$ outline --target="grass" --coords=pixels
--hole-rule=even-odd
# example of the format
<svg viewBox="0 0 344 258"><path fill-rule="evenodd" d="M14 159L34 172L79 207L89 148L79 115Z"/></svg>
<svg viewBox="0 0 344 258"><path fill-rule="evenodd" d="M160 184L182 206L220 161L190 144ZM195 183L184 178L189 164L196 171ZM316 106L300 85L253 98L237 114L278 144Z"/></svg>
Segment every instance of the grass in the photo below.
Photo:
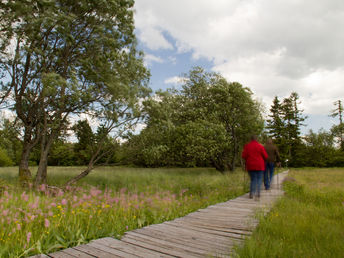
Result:
<svg viewBox="0 0 344 258"><path fill-rule="evenodd" d="M244 177L241 170L230 174L222 175L213 169L207 168L182 169L178 168L162 169L147 169L112 167L104 167L97 169L68 191L51 191L46 186L42 185L39 191L30 191L18 187L17 178L17 167L11 168L0 168L0 181L2 192L0 196L0 257L23 257L40 253L46 253L88 242L93 239L108 236L120 238L125 231L176 218L209 205L227 200L243 194L247 189L248 177L244 183ZM79 167L50 167L48 172L49 176L49 185L61 186L70 178L83 170Z"/></svg>
<svg viewBox="0 0 344 258"><path fill-rule="evenodd" d="M290 171L289 176L291 179L284 183L285 197L280 200L267 216L261 216L259 225L253 233L252 237L246 240L243 247L237 247L236 252L237 257L335 257L343 257L344 251L344 169L294 169Z"/></svg>

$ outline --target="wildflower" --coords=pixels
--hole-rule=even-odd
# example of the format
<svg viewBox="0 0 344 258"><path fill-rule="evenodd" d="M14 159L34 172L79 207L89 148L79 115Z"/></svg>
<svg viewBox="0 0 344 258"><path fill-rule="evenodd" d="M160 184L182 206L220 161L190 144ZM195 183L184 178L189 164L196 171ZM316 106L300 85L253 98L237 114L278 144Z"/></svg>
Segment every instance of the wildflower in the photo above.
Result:
<svg viewBox="0 0 344 258"><path fill-rule="evenodd" d="M3 211L2 214L3 216L7 216L9 212L9 210L7 209Z"/></svg>
<svg viewBox="0 0 344 258"><path fill-rule="evenodd" d="M128 230L128 226L126 226L126 230Z"/></svg>
<svg viewBox="0 0 344 258"><path fill-rule="evenodd" d="M21 230L21 224L17 224L17 230Z"/></svg>
<svg viewBox="0 0 344 258"><path fill-rule="evenodd" d="M41 184L39 188L40 190L40 191L44 192L46 190L46 186L47 185L43 184L42 185Z"/></svg>
<svg viewBox="0 0 344 258"><path fill-rule="evenodd" d="M28 200L28 196L25 191L21 194L21 199L27 202Z"/></svg>
<svg viewBox="0 0 344 258"><path fill-rule="evenodd" d="M54 202L49 205L52 207L56 207L56 202L55 204Z"/></svg>
<svg viewBox="0 0 344 258"><path fill-rule="evenodd" d="M61 203L62 205L66 205L67 204L67 200L66 199L62 199Z"/></svg>
<svg viewBox="0 0 344 258"><path fill-rule="evenodd" d="M27 234L27 243L29 243L31 238L32 234L33 233L29 232Z"/></svg>
<svg viewBox="0 0 344 258"><path fill-rule="evenodd" d="M53 212L51 211L49 211L48 214L49 216L53 216Z"/></svg>
<svg viewBox="0 0 344 258"><path fill-rule="evenodd" d="M47 229L50 225L50 223L48 219L45 219L44 224L44 225Z"/></svg>

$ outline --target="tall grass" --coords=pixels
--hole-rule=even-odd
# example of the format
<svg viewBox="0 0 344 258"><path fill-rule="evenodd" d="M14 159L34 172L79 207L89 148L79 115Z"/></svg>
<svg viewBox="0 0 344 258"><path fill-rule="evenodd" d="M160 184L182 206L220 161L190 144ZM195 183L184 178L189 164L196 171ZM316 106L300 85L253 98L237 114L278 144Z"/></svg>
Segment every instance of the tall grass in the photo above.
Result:
<svg viewBox="0 0 344 258"><path fill-rule="evenodd" d="M0 168L0 179L2 179L2 192L0 196L0 257L22 257L40 253L47 253L79 244L101 237L110 236L120 238L125 231L176 218L211 204L228 200L244 193L247 189L242 171L238 171L224 176L213 169L204 168L186 169L145 169L110 167L104 167L95 170L88 176L79 182L78 185L65 191L53 191L44 185L37 191L29 191L18 186L17 179L17 168ZM80 167L54 167L49 169L49 185L62 186L68 179L82 171Z"/></svg>
<svg viewBox="0 0 344 258"><path fill-rule="evenodd" d="M286 193L284 198L282 198L266 217L261 216L259 225L250 239L246 240L245 245L241 248L237 248L236 253L238 257L319 257L344 257L344 169L300 169L290 171L289 177L294 178L284 183L284 188Z"/></svg>

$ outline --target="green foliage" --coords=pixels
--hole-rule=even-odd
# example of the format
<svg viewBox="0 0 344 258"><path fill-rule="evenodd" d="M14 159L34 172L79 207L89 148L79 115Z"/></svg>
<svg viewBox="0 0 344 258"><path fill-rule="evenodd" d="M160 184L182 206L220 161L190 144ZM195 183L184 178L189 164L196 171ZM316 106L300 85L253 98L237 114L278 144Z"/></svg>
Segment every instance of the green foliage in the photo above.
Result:
<svg viewBox="0 0 344 258"><path fill-rule="evenodd" d="M4 104L14 101L14 109L23 126L23 147L20 165L27 166L29 154L37 143L41 144L39 173L44 170L46 159L53 142L64 132L72 115L87 112L100 120L100 124L106 124L109 120L111 129L116 125L125 125L129 119L139 118L138 105L139 99L143 98L149 94L148 82L149 74L143 63L143 54L136 49L136 40L134 32L133 6L135 1L129 0L95 1L91 0L73 1L59 0L55 1L35 0L33 1L1 1L0 6L1 13L0 32L0 74L9 78L0 84L0 96L4 98ZM30 173L26 166L18 170ZM13 50L9 50L8 46L13 46L12 41L16 43ZM22 178L29 177L29 175L22 175Z"/></svg>
<svg viewBox="0 0 344 258"><path fill-rule="evenodd" d="M18 124L7 119L3 119L1 122L0 137L0 147L4 150L6 150L6 154L9 158L14 164L18 164L22 147L22 144L19 138L19 134L20 128Z"/></svg>
<svg viewBox="0 0 344 258"><path fill-rule="evenodd" d="M271 114L269 115L270 119L267 120L267 125L268 135L274 139L279 149L282 161L288 160L288 165L293 166L298 166L299 152L302 148L301 133L301 128L304 124L303 123L307 117L302 114L303 110L298 109L298 105L300 104L298 95L296 92L292 92L289 97L285 98L280 102L277 96L274 98L273 103L270 109Z"/></svg>
<svg viewBox="0 0 344 258"><path fill-rule="evenodd" d="M14 162L11 160L6 151L1 148L0 149L0 167L6 166L10 166L14 165Z"/></svg>
<svg viewBox="0 0 344 258"><path fill-rule="evenodd" d="M250 90L235 82L230 83L218 74L205 72L201 67L196 67L187 74L181 90L169 90L165 92L159 92L152 98L144 102L147 117L146 121L147 127L137 136L132 136L126 145L129 156L136 157L138 164L146 166L159 166L163 165L172 166L213 166L220 171L233 170L239 162L240 149L247 139L247 135L253 132L260 133L264 124L260 111L260 105L252 99L252 94Z"/></svg>

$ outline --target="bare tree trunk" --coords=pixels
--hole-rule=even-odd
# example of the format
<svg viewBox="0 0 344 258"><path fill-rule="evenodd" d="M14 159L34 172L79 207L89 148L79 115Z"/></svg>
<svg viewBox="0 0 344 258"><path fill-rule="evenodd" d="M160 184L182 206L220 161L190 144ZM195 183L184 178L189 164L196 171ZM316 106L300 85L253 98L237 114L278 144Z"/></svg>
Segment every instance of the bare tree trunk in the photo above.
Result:
<svg viewBox="0 0 344 258"><path fill-rule="evenodd" d="M22 186L27 186L32 177L31 173L29 169L29 156L32 148L29 143L26 143L24 142L19 165L19 181Z"/></svg>
<svg viewBox="0 0 344 258"><path fill-rule="evenodd" d="M30 173L29 166L29 159L31 151L36 142L32 140L32 132L31 128L26 128L25 131L24 136L23 147L19 164L19 181L22 186L27 186L31 180L32 178L31 171Z"/></svg>

